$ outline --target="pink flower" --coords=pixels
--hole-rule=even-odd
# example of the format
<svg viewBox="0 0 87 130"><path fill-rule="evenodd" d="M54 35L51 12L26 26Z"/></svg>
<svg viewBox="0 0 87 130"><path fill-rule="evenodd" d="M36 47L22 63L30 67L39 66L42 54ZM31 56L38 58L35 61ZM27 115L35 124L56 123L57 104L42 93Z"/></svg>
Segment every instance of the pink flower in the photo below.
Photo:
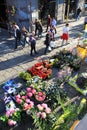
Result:
<svg viewBox="0 0 87 130"><path fill-rule="evenodd" d="M32 101L30 101L30 107L32 108L34 106L34 102Z"/></svg>
<svg viewBox="0 0 87 130"><path fill-rule="evenodd" d="M6 116L9 117L11 114L9 110L6 112Z"/></svg>
<svg viewBox="0 0 87 130"><path fill-rule="evenodd" d="M42 111L41 116L44 120L46 118L46 114L47 113L43 112Z"/></svg>
<svg viewBox="0 0 87 130"><path fill-rule="evenodd" d="M26 99L26 96L22 96L22 99Z"/></svg>
<svg viewBox="0 0 87 130"><path fill-rule="evenodd" d="M42 106L43 108L47 108L47 104L43 103Z"/></svg>
<svg viewBox="0 0 87 130"><path fill-rule="evenodd" d="M15 111L15 109L14 108L10 108L10 110L9 110L12 115Z"/></svg>
<svg viewBox="0 0 87 130"><path fill-rule="evenodd" d="M50 108L46 108L45 111L47 114L51 113L51 109Z"/></svg>
<svg viewBox="0 0 87 130"><path fill-rule="evenodd" d="M39 118L41 114L41 112L38 112L37 115Z"/></svg>
<svg viewBox="0 0 87 130"><path fill-rule="evenodd" d="M32 89L32 94L35 94L36 92L36 90L34 89Z"/></svg>
<svg viewBox="0 0 87 130"><path fill-rule="evenodd" d="M17 98L16 101L19 105L20 104L22 103L22 99Z"/></svg>
<svg viewBox="0 0 87 130"><path fill-rule="evenodd" d="M42 96L44 94L42 92L38 92L38 96Z"/></svg>
<svg viewBox="0 0 87 130"><path fill-rule="evenodd" d="M29 103L30 101L30 99L26 99L26 103Z"/></svg>
<svg viewBox="0 0 87 130"><path fill-rule="evenodd" d="M28 104L26 103L24 103L24 108L28 107Z"/></svg>
<svg viewBox="0 0 87 130"><path fill-rule="evenodd" d="M18 93L18 95L16 95L16 100L17 98L21 98L21 97Z"/></svg>
<svg viewBox="0 0 87 130"><path fill-rule="evenodd" d="M39 104L38 103L37 107L39 111L42 111L43 109L43 107Z"/></svg>
<svg viewBox="0 0 87 130"><path fill-rule="evenodd" d="M30 97L34 96L33 95L30 91L27 95Z"/></svg>
<svg viewBox="0 0 87 130"><path fill-rule="evenodd" d="M38 97L38 101L44 101L44 97Z"/></svg>
<svg viewBox="0 0 87 130"><path fill-rule="evenodd" d="M31 92L31 88L29 87L30 88L26 88L27 92Z"/></svg>
<svg viewBox="0 0 87 130"><path fill-rule="evenodd" d="M8 123L9 126L12 126L16 124L18 122L11 120L9 120Z"/></svg>

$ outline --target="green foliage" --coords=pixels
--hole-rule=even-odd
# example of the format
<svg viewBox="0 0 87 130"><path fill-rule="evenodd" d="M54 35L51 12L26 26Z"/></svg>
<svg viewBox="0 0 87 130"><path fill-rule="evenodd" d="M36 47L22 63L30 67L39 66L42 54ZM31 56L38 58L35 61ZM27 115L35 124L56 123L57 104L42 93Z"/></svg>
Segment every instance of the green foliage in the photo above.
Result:
<svg viewBox="0 0 87 130"><path fill-rule="evenodd" d="M54 108L61 104L67 101L68 97L68 95L66 91L62 88L58 87L61 86L57 83L55 83L51 85L48 87L44 89L46 90L44 90L47 96L47 100L49 105L50 105L52 109L56 109Z"/></svg>
<svg viewBox="0 0 87 130"><path fill-rule="evenodd" d="M31 74L27 72L21 72L19 75L19 77L27 81L31 79Z"/></svg>
<svg viewBox="0 0 87 130"><path fill-rule="evenodd" d="M6 122L8 121L8 117L5 115L3 116L1 116L0 119L1 121Z"/></svg>

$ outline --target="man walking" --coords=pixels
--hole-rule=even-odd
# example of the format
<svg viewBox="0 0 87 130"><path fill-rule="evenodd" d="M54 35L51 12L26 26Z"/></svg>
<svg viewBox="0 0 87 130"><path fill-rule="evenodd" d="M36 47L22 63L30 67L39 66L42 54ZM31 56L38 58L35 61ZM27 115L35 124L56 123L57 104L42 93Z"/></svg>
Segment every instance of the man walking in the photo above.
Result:
<svg viewBox="0 0 87 130"><path fill-rule="evenodd" d="M15 41L15 45L14 49L17 49L18 43L20 41L21 37L21 32L18 26L19 25L13 24L14 33Z"/></svg>
<svg viewBox="0 0 87 130"><path fill-rule="evenodd" d="M32 54L34 50L35 55L36 53L37 55L36 48L36 41L35 36L35 32L32 32L31 36L30 34L30 40L29 40L31 47L31 51L30 55L33 56L33 54Z"/></svg>

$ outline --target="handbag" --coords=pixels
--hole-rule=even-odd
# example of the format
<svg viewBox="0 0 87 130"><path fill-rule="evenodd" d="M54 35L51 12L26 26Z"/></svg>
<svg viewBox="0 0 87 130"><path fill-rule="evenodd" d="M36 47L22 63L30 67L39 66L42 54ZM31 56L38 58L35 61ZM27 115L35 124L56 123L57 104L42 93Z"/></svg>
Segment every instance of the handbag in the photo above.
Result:
<svg viewBox="0 0 87 130"><path fill-rule="evenodd" d="M50 43L50 47L54 48L55 44L55 41L51 41Z"/></svg>
<svg viewBox="0 0 87 130"><path fill-rule="evenodd" d="M51 51L52 50L50 46L48 46L48 50Z"/></svg>

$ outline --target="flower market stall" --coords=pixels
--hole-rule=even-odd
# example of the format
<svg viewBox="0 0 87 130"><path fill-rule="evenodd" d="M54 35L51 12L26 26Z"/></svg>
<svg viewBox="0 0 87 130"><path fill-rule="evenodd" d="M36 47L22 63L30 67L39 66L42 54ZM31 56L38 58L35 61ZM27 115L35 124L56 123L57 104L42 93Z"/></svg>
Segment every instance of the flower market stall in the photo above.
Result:
<svg viewBox="0 0 87 130"><path fill-rule="evenodd" d="M47 60L42 60L33 65L32 67L27 69L25 72L21 72L19 75L19 79L23 80L23 83L21 87L18 82L17 84L14 79L11 79L2 85L3 90L4 89L5 93L4 97L5 108L6 108L5 112L1 117L0 115L0 120L4 125L5 123L4 128L5 130L5 126L9 126L8 129L16 127L19 128L19 127L23 122L25 118L26 117L31 120L32 120L33 128L30 129L33 130L60 130L64 129L65 130L69 130L75 120L79 120L86 114L87 110L86 98L85 97L87 94L87 79L81 75L78 74L80 67L81 67L82 59L79 57L77 55L74 51L71 52L67 50L63 50ZM73 96L72 94L72 99L69 95L70 91L73 86L73 94L76 90L80 94ZM55 69L55 73L54 71L55 76L55 80L54 82L50 82L54 75L53 76L54 67ZM68 85L68 89L66 89L66 84Z"/></svg>

